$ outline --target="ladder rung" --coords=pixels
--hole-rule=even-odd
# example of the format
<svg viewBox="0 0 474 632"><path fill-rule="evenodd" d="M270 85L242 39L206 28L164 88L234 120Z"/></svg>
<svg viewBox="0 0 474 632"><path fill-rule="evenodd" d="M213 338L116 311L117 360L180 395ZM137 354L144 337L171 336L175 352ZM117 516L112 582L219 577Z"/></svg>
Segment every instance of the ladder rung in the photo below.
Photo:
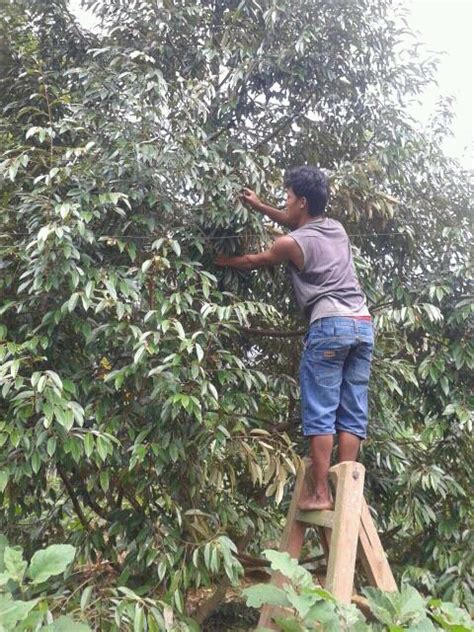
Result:
<svg viewBox="0 0 474 632"><path fill-rule="evenodd" d="M309 524L324 527L332 528L334 521L334 511L330 510L319 510L315 511L298 511L296 516L296 520Z"/></svg>

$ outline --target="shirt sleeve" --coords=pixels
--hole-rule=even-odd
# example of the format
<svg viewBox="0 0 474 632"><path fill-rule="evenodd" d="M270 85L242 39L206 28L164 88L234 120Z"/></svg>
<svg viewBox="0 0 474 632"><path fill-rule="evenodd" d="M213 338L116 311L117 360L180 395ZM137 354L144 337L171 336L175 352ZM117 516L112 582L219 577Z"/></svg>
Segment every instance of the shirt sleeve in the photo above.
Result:
<svg viewBox="0 0 474 632"><path fill-rule="evenodd" d="M290 232L289 235L298 245L303 255L303 268L297 272L301 273L305 271L307 259L307 255L304 243L305 243L305 240L299 235L295 232ZM297 270L296 266L295 267Z"/></svg>

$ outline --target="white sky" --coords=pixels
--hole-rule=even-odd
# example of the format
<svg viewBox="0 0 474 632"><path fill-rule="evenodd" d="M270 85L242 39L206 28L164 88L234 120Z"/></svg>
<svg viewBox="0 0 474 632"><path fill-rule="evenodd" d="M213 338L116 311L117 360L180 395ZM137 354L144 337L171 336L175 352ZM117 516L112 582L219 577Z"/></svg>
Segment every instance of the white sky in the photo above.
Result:
<svg viewBox="0 0 474 632"><path fill-rule="evenodd" d="M415 109L415 115L422 120L430 116L435 109L437 100L441 97L453 95L456 99L455 108L456 117L452 124L453 136L445 141L444 148L448 155L458 158L465 168L474 168L473 155L473 47L472 43L473 29L473 0L404 0L410 11L409 26L419 34L419 40L424 42L428 49L438 52L444 51L438 67L437 86L431 86L422 97L420 105Z"/></svg>
<svg viewBox="0 0 474 632"><path fill-rule="evenodd" d="M448 155L458 158L464 167L473 169L473 106L473 47L472 43L473 29L473 10L474 0L401 0L410 10L409 22L411 29L417 33L419 41L423 42L430 51L443 52L437 74L437 85L431 87L423 94L419 105L413 109L414 116L425 122L436 109L436 103L440 97L451 96L456 97L455 110L456 116L452 125L453 136L445 140L444 149ZM90 29L94 21L89 14L80 8L81 0L70 0L70 6L83 25Z"/></svg>

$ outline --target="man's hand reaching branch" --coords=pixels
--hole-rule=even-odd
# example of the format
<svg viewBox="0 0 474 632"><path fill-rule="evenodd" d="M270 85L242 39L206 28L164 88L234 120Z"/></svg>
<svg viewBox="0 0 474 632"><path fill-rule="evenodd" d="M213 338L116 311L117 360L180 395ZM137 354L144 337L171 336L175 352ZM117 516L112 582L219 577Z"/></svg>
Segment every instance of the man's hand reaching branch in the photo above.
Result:
<svg viewBox="0 0 474 632"><path fill-rule="evenodd" d="M291 228L296 228L294 222L290 219L289 215L286 211L282 211L264 203L256 194L254 191L248 188L244 188L240 198L242 202L248 205L256 211L269 217L273 221L281 225Z"/></svg>

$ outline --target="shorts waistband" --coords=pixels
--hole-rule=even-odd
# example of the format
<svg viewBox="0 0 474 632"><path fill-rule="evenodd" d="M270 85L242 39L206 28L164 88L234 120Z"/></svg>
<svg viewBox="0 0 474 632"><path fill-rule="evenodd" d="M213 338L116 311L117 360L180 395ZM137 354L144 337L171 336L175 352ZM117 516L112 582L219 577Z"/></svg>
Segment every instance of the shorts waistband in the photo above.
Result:
<svg viewBox="0 0 474 632"><path fill-rule="evenodd" d="M310 327L317 323L318 324L322 324L337 321L355 321L353 320L361 321L372 322L372 316L368 315L351 315L339 314L334 316L324 316L320 318L315 319L310 323Z"/></svg>

